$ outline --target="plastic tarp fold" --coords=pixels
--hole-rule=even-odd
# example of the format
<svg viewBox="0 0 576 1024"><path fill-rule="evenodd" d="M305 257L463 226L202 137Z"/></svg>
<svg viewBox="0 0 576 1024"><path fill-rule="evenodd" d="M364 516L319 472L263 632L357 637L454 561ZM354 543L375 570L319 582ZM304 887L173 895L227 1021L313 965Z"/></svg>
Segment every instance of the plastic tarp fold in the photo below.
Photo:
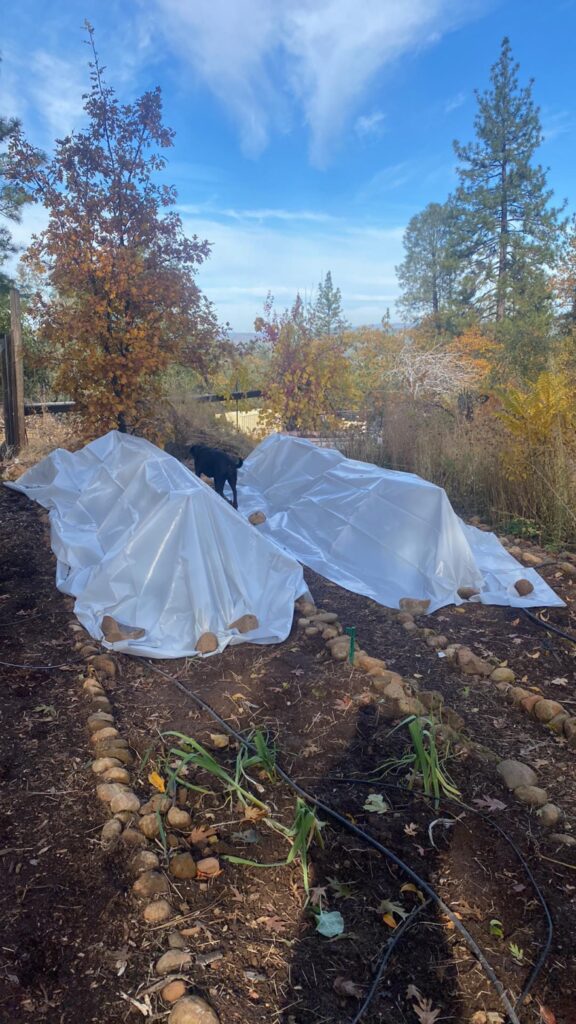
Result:
<svg viewBox="0 0 576 1024"><path fill-rule="evenodd" d="M390 607L398 607L401 598L408 597L430 600L430 612L451 603L462 603L457 592L462 587L471 587L481 592L477 600L487 604L517 606L563 606L563 602L534 570L525 568L508 553L495 536L467 525L456 515L443 489L415 475L382 469L374 465L347 459L339 451L318 447L307 440L276 434L265 439L247 458L239 474L239 504L243 514L262 510L268 519L258 529L305 565L338 585ZM513 585L521 578L528 579L535 589L527 598L520 597Z"/></svg>
<svg viewBox="0 0 576 1024"><path fill-rule="evenodd" d="M265 644L284 640L291 630L295 599L306 591L301 564L265 537L177 460L145 440L113 431L74 453L58 449L10 485L50 510L51 544L57 558L57 586L76 598L75 613L92 637L102 640L101 621L106 614L122 624L145 630L144 637L105 645L129 653L160 658L193 655L198 637L209 630L217 635L220 649L244 641ZM247 613L257 616L259 628L245 635L227 627Z"/></svg>

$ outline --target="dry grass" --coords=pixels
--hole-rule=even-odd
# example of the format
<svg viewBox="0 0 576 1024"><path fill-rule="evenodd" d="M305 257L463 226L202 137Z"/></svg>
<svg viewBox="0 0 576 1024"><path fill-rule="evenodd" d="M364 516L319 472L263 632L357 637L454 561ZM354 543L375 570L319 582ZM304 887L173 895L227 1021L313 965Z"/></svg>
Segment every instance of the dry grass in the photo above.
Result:
<svg viewBox="0 0 576 1024"><path fill-rule="evenodd" d="M190 445L198 443L216 447L243 458L247 456L254 447L255 442L246 434L241 431L236 431L235 426L228 421L224 412L217 412L213 404L199 402L182 390L169 395L170 413L170 436L165 446L167 451L179 458L187 457Z"/></svg>
<svg viewBox="0 0 576 1024"><path fill-rule="evenodd" d="M47 411L39 415L26 417L27 444L16 457L7 450L0 464L0 478L6 480L14 480L46 456L56 448L62 448L73 451L83 445L76 416L69 414L55 416ZM3 421L0 425L0 443L4 443L4 426Z"/></svg>
<svg viewBox="0 0 576 1024"><path fill-rule="evenodd" d="M347 456L398 470L415 473L444 488L456 510L467 517L478 515L498 528L519 535L534 536L559 547L576 543L576 467L560 445L550 446L546 452L526 446L523 454L525 469L521 475L512 476L509 471L511 438L492 408L480 408L471 422L429 403L416 403L407 399L391 398L383 410L381 430L378 439L368 434L346 432L338 445Z"/></svg>

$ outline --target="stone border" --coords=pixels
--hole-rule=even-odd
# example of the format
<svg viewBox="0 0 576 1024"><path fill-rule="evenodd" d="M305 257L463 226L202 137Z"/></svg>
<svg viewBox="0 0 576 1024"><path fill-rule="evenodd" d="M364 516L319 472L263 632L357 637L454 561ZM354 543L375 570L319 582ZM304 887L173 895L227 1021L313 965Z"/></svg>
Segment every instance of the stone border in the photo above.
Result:
<svg viewBox="0 0 576 1024"><path fill-rule="evenodd" d="M576 747L576 719L570 719L560 704L511 685L516 676L508 667L495 666L475 655L469 648L459 644L450 644L448 638L432 629L419 627L413 617L427 613L429 602L406 598L400 602L402 611L391 613L407 632L423 637L431 649L442 653L466 675L490 678L501 692L514 695L512 700L554 731L566 735L571 747ZM387 668L386 663L358 648L354 652L353 665L367 673L373 688L379 694L378 709L385 719L394 720L411 715L437 714L439 721L437 735L442 738L459 740L469 751L485 758L488 751L461 736L465 723L461 716L446 704L442 694L437 690L420 691L414 682ZM561 808L549 802L547 792L536 785L537 776L533 769L519 761L507 759L502 761L494 754L497 772L517 800L536 809L540 822L545 828L554 829L564 817ZM302 616L296 623L309 638L321 635L332 658L337 661L349 661L350 638L344 635L336 613L319 610L307 599L300 599L294 606ZM548 838L560 845L576 846L576 838L563 833L551 833ZM568 737L565 722L574 723L574 732Z"/></svg>
<svg viewBox="0 0 576 1024"><path fill-rule="evenodd" d="M220 873L218 858L210 856L195 861L183 835L192 828L192 818L185 806L188 791L179 792L174 799L153 789L153 795L144 803L134 790L131 773L136 757L121 734L102 681L116 677L116 662L109 656L96 653L99 649L89 644L80 644L80 653L86 657L86 675L80 676L84 693L90 703L86 724L90 737L93 758L91 768L97 782L96 795L110 816L101 828L102 848L112 849L119 843L134 851L128 867L135 879L132 884L132 894L141 904L141 914L144 924L155 929L165 926L167 950L154 963L154 972L159 980L146 989L145 994L159 991L168 1015L168 1024L219 1024L219 1017L204 999L190 991L190 983L184 972L193 961L187 949L187 937L198 932L195 928L177 928L180 918L169 899L173 884L194 880L202 884ZM160 822L163 818L167 845L162 859L168 862L165 868L153 844L160 834ZM175 926L169 931L172 919Z"/></svg>

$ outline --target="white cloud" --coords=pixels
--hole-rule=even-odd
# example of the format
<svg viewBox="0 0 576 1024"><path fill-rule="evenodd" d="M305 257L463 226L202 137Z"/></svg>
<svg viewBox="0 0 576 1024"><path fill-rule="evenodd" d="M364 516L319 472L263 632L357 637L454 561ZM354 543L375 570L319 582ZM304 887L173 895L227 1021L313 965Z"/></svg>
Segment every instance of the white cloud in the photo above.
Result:
<svg viewBox="0 0 576 1024"><path fill-rule="evenodd" d="M346 315L353 324L378 323L387 307L393 305L398 290L394 267L401 261L403 226L387 229L367 228L338 221L328 224L295 224L222 221L213 218L184 215L184 221L187 232L210 240L213 244L211 256L201 269L197 280L208 296L214 301L220 317L230 322L235 331L250 331L269 290L275 295L279 308L289 305L298 291L309 299L314 295L319 281L327 270L331 270L335 285L341 288Z"/></svg>
<svg viewBox="0 0 576 1024"><path fill-rule="evenodd" d="M542 125L542 131L543 137L546 142L552 141L561 136L573 132L576 127L576 116L572 111L568 110L552 111L546 110L543 112Z"/></svg>
<svg viewBox="0 0 576 1024"><path fill-rule="evenodd" d="M385 114L380 111L376 111L368 115L362 115L356 119L354 126L357 135L362 138L381 135L385 119Z"/></svg>
<svg viewBox="0 0 576 1024"><path fill-rule="evenodd" d="M256 156L265 148L272 131L287 131L294 106L302 112L310 130L310 151L314 164L324 166L338 138L362 100L376 73L409 53L437 42L446 32L475 14L479 0L464 4L463 0L368 0L193 0L155 0L158 31L164 33L172 49L180 54L195 76L209 87L237 121L245 153Z"/></svg>
<svg viewBox="0 0 576 1024"><path fill-rule="evenodd" d="M462 90L447 100L444 107L444 112L448 114L461 107L466 101L466 95Z"/></svg>

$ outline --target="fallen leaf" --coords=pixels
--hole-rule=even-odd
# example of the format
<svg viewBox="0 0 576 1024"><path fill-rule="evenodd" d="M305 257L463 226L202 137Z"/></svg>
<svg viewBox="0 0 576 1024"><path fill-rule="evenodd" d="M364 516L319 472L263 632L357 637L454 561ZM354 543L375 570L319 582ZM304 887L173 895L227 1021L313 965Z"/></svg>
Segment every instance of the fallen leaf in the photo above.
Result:
<svg viewBox="0 0 576 1024"><path fill-rule="evenodd" d="M255 821L259 820L266 816L267 811L257 807L253 806L244 806L244 817L246 820Z"/></svg>
<svg viewBox="0 0 576 1024"><path fill-rule="evenodd" d="M344 919L339 911L321 911L317 916L316 929L320 934L326 937L331 938L341 935L344 931Z"/></svg>
<svg viewBox="0 0 576 1024"><path fill-rule="evenodd" d="M418 1005L413 1005L413 1010L421 1024L435 1024L441 1012L440 1008L433 1009L431 1000L423 1000L422 1004Z"/></svg>
<svg viewBox="0 0 576 1024"><path fill-rule="evenodd" d="M216 749L223 749L229 746L230 740L229 736L225 734L215 733L210 733L209 736L212 746Z"/></svg>
<svg viewBox="0 0 576 1024"><path fill-rule="evenodd" d="M404 826L404 833L409 836L413 837L417 834L419 830L419 826L415 823L410 823Z"/></svg>
<svg viewBox="0 0 576 1024"><path fill-rule="evenodd" d="M346 696L344 698L338 699L334 702L333 706L335 710L339 710L345 712L349 710L352 705L352 701L350 697Z"/></svg>
<svg viewBox="0 0 576 1024"><path fill-rule="evenodd" d="M419 898L421 902L424 902L424 898L423 893L419 890L415 884L411 883L405 883L400 887L400 892L410 892L415 894Z"/></svg>
<svg viewBox="0 0 576 1024"><path fill-rule="evenodd" d="M255 928L261 926L262 926L268 931L280 934L286 930L286 924L279 916L265 916L257 919L253 922L251 922L251 927Z"/></svg>
<svg viewBox="0 0 576 1024"><path fill-rule="evenodd" d="M216 834L214 828L210 826L197 826L192 829L188 836L188 840L192 845L203 846L210 838Z"/></svg>
<svg viewBox="0 0 576 1024"><path fill-rule="evenodd" d="M553 1011L546 1007L542 1004L539 1004L540 1016L541 1020L541 1024L556 1024L557 1019Z"/></svg>
<svg viewBox="0 0 576 1024"><path fill-rule="evenodd" d="M368 796L363 806L365 810L370 813L385 814L390 810L390 806L384 799L381 794L377 794L373 793Z"/></svg>
<svg viewBox="0 0 576 1024"><path fill-rule="evenodd" d="M390 928L394 929L397 927L397 923L395 919L392 914L386 913L388 914L383 915L383 920Z"/></svg>
<svg viewBox="0 0 576 1024"><path fill-rule="evenodd" d="M152 786L160 792L163 793L166 791L166 785L164 779L157 772L153 771L148 776L148 780Z"/></svg>
<svg viewBox="0 0 576 1024"><path fill-rule="evenodd" d="M361 999L363 996L363 991L361 987L349 979L337 976L333 984L333 988L336 993L343 996L356 999Z"/></svg>
<svg viewBox="0 0 576 1024"><path fill-rule="evenodd" d="M507 805L498 799L487 796L480 798L476 798L472 801L477 807L482 808L484 807L491 811L503 810L506 809Z"/></svg>
<svg viewBox="0 0 576 1024"><path fill-rule="evenodd" d="M326 898L327 887L317 886L310 889L310 902L313 906L317 906L321 904L322 899Z"/></svg>

